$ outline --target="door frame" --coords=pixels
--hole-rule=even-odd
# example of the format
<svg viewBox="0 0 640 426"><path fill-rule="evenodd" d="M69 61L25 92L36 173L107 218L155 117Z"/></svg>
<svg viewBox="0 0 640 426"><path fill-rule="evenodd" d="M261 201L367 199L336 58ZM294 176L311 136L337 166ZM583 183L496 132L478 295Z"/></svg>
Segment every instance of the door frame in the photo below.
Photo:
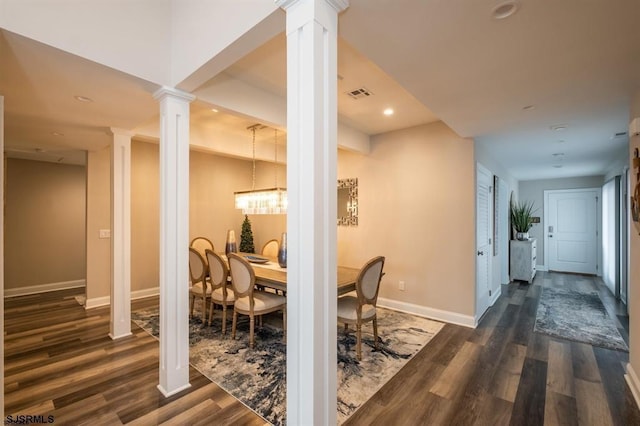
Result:
<svg viewBox="0 0 640 426"><path fill-rule="evenodd" d="M544 252L544 262L546 270L549 270L549 234L548 230L549 214L549 195L553 193L589 192L594 191L597 193L596 211L596 230L597 234L596 239L596 275L602 277L602 272L601 268L602 262L602 210L601 206L602 196L602 188L596 188L584 188L568 189L546 190L543 191L543 230Z"/></svg>
<svg viewBox="0 0 640 426"><path fill-rule="evenodd" d="M475 189L476 209L475 207L476 219L475 246L474 245L476 281L475 286L475 323L478 324L482 316L491 305L492 300L493 258L493 247L494 205L493 194L495 189L493 187L493 173L479 162L476 163ZM488 211L489 209L489 228L488 232L490 236L490 249L486 256L488 264L488 284L487 282L489 293L487 307L483 312L478 312L480 294L479 287L479 278L478 273L479 257L476 252L478 248L478 242L477 233L479 217L478 212L478 175L480 172L485 173L490 177L489 184Z"/></svg>

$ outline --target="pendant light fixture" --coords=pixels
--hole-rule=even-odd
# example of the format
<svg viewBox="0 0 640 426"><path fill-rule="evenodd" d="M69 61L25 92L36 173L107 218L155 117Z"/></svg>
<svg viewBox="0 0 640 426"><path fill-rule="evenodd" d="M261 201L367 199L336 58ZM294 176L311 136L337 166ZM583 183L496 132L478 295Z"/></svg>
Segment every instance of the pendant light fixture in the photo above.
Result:
<svg viewBox="0 0 640 426"><path fill-rule="evenodd" d="M271 188L256 190L255 185L256 160L255 157L255 139L257 130L267 127L260 124L255 124L247 128L252 132L252 189L249 191L243 191L235 192L235 208L242 209L244 214L286 214L287 208L287 195L286 188L282 188L278 187L277 142L277 129L275 129L274 138L275 154L274 158L275 178L275 186Z"/></svg>

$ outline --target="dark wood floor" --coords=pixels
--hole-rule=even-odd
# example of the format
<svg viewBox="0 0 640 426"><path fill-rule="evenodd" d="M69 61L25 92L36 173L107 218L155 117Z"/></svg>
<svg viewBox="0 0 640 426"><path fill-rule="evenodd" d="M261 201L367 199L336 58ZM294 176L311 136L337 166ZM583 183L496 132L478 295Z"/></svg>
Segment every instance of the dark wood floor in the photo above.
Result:
<svg viewBox="0 0 640 426"><path fill-rule="evenodd" d="M640 413L623 378L627 354L545 336L532 331L542 286L586 287L598 290L613 319L620 315L619 325L624 338L628 340L623 309L597 279L565 274L541 273L532 285L514 284L503 286L503 294L475 330L449 324L389 382L349 419L348 425L509 425L640 425ZM74 299L77 289L38 295L10 298L5 300L5 414L54 415L56 424L238 424L257 425L265 422L192 368L191 388L166 400L158 391L158 342L133 325L133 336L115 341L108 338L109 314L107 309L84 310ZM134 309L157 305L157 298L134 302Z"/></svg>
<svg viewBox="0 0 640 426"><path fill-rule="evenodd" d="M207 425L264 425L265 421L194 369L190 368L190 388L170 398L164 398L156 387L158 383L159 347L157 340L133 324L131 336L114 341L109 338L109 309L94 309L86 312L73 297L79 293L76 289L37 295L8 298L5 302L5 415L54 415L55 424L72 425L88 424L101 425L135 424L140 425L172 424ZM158 306L157 297L133 303L134 308L142 308L148 303Z"/></svg>
<svg viewBox="0 0 640 426"><path fill-rule="evenodd" d="M622 335L628 343L628 332L623 325L626 313L598 278L555 273L539 273L532 285L513 283L502 287L502 295L482 320L478 328L473 330L449 324L389 382L352 416L346 425L417 425L640 425L640 413L624 380L624 367L628 361L628 354L546 336L532 331L542 286L590 289L598 291L610 315L616 320Z"/></svg>

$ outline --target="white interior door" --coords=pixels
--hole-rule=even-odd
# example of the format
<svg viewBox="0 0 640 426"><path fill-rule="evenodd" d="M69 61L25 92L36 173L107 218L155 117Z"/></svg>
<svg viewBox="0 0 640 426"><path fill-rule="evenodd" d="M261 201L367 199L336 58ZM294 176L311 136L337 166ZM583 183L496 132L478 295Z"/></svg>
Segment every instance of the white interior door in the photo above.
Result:
<svg viewBox="0 0 640 426"><path fill-rule="evenodd" d="M597 274L597 206L599 189L584 189L582 190L567 190L545 191L545 250L548 254L547 262L549 270L567 272Z"/></svg>
<svg viewBox="0 0 640 426"><path fill-rule="evenodd" d="M482 315L488 308L490 304L491 260L493 256L491 243L492 233L492 209L493 205L492 198L492 186L493 174L481 165L477 164L476 215L477 221L476 228L477 232L476 243L477 241L476 260L477 273L476 276L476 319L479 320Z"/></svg>

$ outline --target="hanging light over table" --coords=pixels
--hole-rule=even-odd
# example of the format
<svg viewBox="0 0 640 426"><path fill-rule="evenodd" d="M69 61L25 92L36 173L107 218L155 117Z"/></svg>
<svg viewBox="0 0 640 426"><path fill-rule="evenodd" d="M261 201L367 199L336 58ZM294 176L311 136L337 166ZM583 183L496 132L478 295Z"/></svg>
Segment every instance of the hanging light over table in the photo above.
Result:
<svg viewBox="0 0 640 426"><path fill-rule="evenodd" d="M287 195L286 188L282 188L278 187L277 170L277 129L275 129L274 139L275 151L275 186L271 188L255 190L255 161L255 138L257 130L266 127L260 124L256 124L247 128L252 131L252 148L253 152L252 159L252 189L249 191L240 191L234 193L235 199L235 208L242 209L244 214L286 214L287 208Z"/></svg>

